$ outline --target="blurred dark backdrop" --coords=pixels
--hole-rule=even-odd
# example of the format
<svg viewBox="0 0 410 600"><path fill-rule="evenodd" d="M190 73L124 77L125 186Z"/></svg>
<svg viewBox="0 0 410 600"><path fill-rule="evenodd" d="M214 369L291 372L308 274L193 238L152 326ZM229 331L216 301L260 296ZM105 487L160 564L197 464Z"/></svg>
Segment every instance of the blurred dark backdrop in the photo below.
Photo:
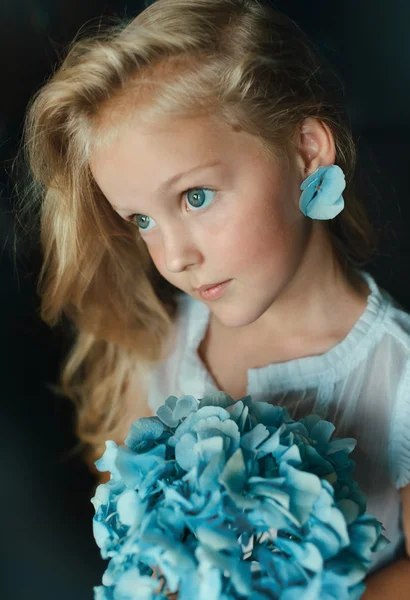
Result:
<svg viewBox="0 0 410 600"><path fill-rule="evenodd" d="M13 234L11 210L14 202L9 173L21 134L22 119L29 98L51 73L67 44L82 27L96 25L101 16L133 16L145 6L143 1L61 0L0 0L0 7L0 211L1 323L2 339L0 356L2 395L0 406L1 534L4 551L0 584L0 597L6 600L38 599L45 600L93 600L92 586L99 585L106 562L102 561L92 535L93 509L90 500L95 482L79 459L69 455L76 441L72 431L72 407L65 399L56 398L47 385L55 381L65 346L60 330L52 332L38 319L38 300L34 286L41 258L34 252L16 262L13 257ZM310 35L339 72L345 85L346 101L359 151L358 170L366 203L376 225L391 232L381 246L379 254L367 268L376 278L410 312L409 256L410 200L406 180L410 151L410 5L407 0L382 0L377 4L362 0L342 0L307 2L303 0L278 0L272 4L298 22Z"/></svg>

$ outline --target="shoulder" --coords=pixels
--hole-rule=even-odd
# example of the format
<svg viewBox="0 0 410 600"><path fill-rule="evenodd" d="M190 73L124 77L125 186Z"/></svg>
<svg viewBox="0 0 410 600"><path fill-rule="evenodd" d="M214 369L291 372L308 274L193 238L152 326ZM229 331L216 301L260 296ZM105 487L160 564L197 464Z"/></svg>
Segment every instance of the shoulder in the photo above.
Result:
<svg viewBox="0 0 410 600"><path fill-rule="evenodd" d="M376 284L373 279L374 286L370 304L374 312L374 319L368 333L368 341L378 363L385 373L397 380L402 377L406 379L406 370L410 356L410 313L387 291Z"/></svg>
<svg viewBox="0 0 410 600"><path fill-rule="evenodd" d="M410 314L390 293L380 286L371 278L373 293L372 298L377 316L374 321L369 337L373 340L372 360L365 361L367 366L369 375L375 383L377 390L383 390L389 396L384 403L385 411L385 418L388 422L389 430L389 457L393 482L397 490L410 484L410 335Z"/></svg>
<svg viewBox="0 0 410 600"><path fill-rule="evenodd" d="M370 289L370 294L368 297L368 308L370 312L376 314L375 323L382 325L381 329L392 338L395 338L402 343L404 347L410 350L410 314L391 293L376 280L375 277L365 270L358 270Z"/></svg>
<svg viewBox="0 0 410 600"><path fill-rule="evenodd" d="M386 318L385 319L384 324L386 332L389 336L397 340L402 345L404 352L406 349L410 356L410 313L403 308L391 295L386 292L384 292L387 304Z"/></svg>
<svg viewBox="0 0 410 600"><path fill-rule="evenodd" d="M390 396L392 404L394 400L400 379L403 387L407 384L406 368L410 357L410 314L388 291L378 284L370 274L365 272L366 279L371 290L366 310L354 329L351 343L348 349L353 351L348 355L353 365L361 365L363 370L374 382L378 381Z"/></svg>
<svg viewBox="0 0 410 600"><path fill-rule="evenodd" d="M410 482L410 377L410 353L407 352L401 369L398 374L398 381L395 401L393 405L393 412L391 420L390 441L390 446L393 478L395 487L399 489L407 486Z"/></svg>

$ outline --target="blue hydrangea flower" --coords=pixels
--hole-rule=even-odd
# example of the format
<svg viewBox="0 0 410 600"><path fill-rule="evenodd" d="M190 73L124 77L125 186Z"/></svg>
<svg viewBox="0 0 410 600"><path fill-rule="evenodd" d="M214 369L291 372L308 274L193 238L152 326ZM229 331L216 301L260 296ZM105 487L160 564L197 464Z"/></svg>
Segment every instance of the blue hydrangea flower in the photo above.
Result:
<svg viewBox="0 0 410 600"><path fill-rule="evenodd" d="M335 426L315 415L294 422L285 409L262 402L253 402L250 395L236 401L223 392L214 392L197 401L193 396L169 397L153 417L140 419L133 424L123 447L107 440L105 454L96 463L98 469L111 471L111 480L97 488L93 503L95 510L93 525L94 535L103 557L110 560L100 585L94 588L95 600L141 600L162 599L175 592L180 600L239 600L244 598L294 600L304 599L349 600L360 598L365 588L363 582L371 563L371 553L388 543L382 532L382 524L365 512L366 501L352 475L354 463L348 458L357 441L332 438Z"/></svg>

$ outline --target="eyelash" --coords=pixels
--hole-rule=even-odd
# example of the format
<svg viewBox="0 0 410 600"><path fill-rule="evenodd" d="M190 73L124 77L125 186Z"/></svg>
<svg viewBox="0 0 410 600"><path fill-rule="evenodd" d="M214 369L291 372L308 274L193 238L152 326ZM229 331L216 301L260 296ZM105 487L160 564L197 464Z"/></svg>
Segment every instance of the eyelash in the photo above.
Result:
<svg viewBox="0 0 410 600"><path fill-rule="evenodd" d="M146 217L148 215L143 215L139 213L135 213L126 218L133 224L136 225L140 233L143 232L147 232L152 229L144 229L140 227L133 219L138 216L142 216ZM185 198L188 193L192 191L203 190L203 191L214 192L216 193L216 191L210 188L204 187L195 187L185 190L181 195ZM208 207L206 206L204 207L196 207L196 209L192 207L189 212L195 212L203 210Z"/></svg>

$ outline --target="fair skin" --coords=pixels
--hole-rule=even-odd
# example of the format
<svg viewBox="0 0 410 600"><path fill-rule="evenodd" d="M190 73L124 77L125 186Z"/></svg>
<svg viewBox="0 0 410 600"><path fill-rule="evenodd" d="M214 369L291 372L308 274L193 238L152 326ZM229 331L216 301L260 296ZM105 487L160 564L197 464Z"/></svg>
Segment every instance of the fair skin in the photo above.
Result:
<svg viewBox="0 0 410 600"><path fill-rule="evenodd" d="M335 164L335 147L333 137L328 127L316 119L305 119L288 168L267 156L257 139L243 131L237 131L215 118L202 116L188 119L175 119L164 127L143 125L135 119L108 146L94 151L89 162L94 178L115 211L138 227L152 259L160 274L172 284L200 301L204 301L194 289L201 285L233 279L220 300L208 302L211 313L209 332L218 342L243 351L251 346L258 363L268 363L323 352L344 338L364 311L369 290L360 280L347 280L338 267L322 222L304 217L299 208L300 184L319 167ZM378 599L384 582L396 599L405 598L404 588L410 589L409 563L407 557L402 564L400 560L367 580L372 587L364 596L365 600ZM409 540L410 494L408 486L401 491L404 510L406 535ZM164 184L169 178L205 163L219 163L185 176L173 186Z"/></svg>
<svg viewBox="0 0 410 600"><path fill-rule="evenodd" d="M265 156L258 140L243 131L237 132L218 120L207 117L176 122L164 129L131 124L109 148L94 153L90 162L94 177L107 198L121 217L125 219L137 214L133 219L159 272L176 287L202 301L194 287L233 278L222 299L209 303L213 324L225 335L231 334L242 346L249 339L268 337L291 343L344 332L346 318L353 325L345 307L348 298L349 310L356 299L355 321L363 311L368 290L357 290L342 276L331 252L322 223L308 219L299 211L300 183L320 165L333 164L335 157L333 137L328 129L312 119L307 119L299 150L294 156L290 169L280 168L276 161ZM223 164L186 176L174 189L168 186L161 192L157 184L194 166L217 161ZM203 196L204 208L192 207L192 191L187 199L183 191L201 186L214 189Z"/></svg>

